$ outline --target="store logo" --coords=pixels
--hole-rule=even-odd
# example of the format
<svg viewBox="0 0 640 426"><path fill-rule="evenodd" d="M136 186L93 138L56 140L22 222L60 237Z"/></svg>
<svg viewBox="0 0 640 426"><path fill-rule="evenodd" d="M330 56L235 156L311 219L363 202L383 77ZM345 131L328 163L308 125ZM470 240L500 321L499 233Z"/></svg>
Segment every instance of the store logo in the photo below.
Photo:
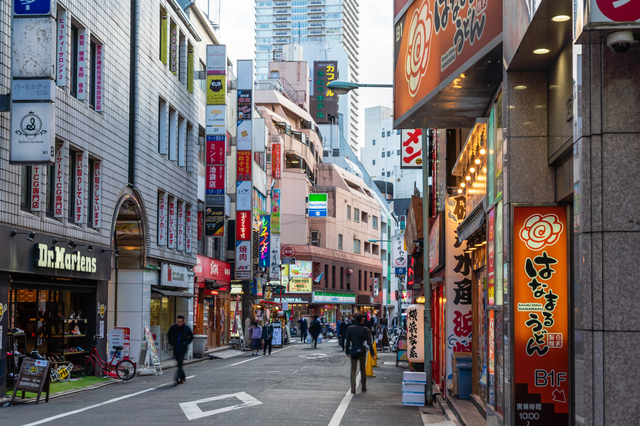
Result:
<svg viewBox="0 0 640 426"><path fill-rule="evenodd" d="M92 273L96 273L96 258L81 255L80 252L70 253L66 253L65 247L54 247L50 250L46 244L38 244L39 257L37 263L38 267L58 269L73 271Z"/></svg>
<svg viewBox="0 0 640 426"><path fill-rule="evenodd" d="M212 80L210 84L210 90L216 93L221 91L222 87L222 82L219 80Z"/></svg>
<svg viewBox="0 0 640 426"><path fill-rule="evenodd" d="M7 304L0 304L0 322L2 322L4 314L8 309Z"/></svg>
<svg viewBox="0 0 640 426"><path fill-rule="evenodd" d="M431 49L432 32L433 28L433 20L429 1L424 1L420 9L416 9L411 18L408 34L408 42L405 61L405 78L408 84L409 93L412 97L416 96L422 79L427 71Z"/></svg>
<svg viewBox="0 0 640 426"><path fill-rule="evenodd" d="M540 250L548 246L554 245L558 241L563 230L563 225L555 214L542 215L538 214L532 214L525 222L519 233L520 238L527 246L530 250Z"/></svg>
<svg viewBox="0 0 640 426"><path fill-rule="evenodd" d="M103 304L98 303L98 311L99 313L101 318L104 318L104 314L106 313L106 306Z"/></svg>
<svg viewBox="0 0 640 426"><path fill-rule="evenodd" d="M47 131L42 129L42 121L39 116L34 113L33 111L29 111L27 115L24 116L20 122L20 130L16 130L15 133L22 136L33 137L39 136L47 133Z"/></svg>

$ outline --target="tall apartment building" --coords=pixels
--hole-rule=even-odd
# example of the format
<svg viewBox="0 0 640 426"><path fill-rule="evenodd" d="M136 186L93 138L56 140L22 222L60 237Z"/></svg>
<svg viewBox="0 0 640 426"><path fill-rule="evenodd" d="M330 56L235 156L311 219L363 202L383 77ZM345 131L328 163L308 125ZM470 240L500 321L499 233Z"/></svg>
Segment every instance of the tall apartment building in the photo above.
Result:
<svg viewBox="0 0 640 426"><path fill-rule="evenodd" d="M361 160L372 178L387 199L406 199L411 197L416 187L422 193L422 171L418 169L400 169L401 159L401 137L400 130L393 130L393 109L382 106L377 106L365 109L365 145L361 153Z"/></svg>
<svg viewBox="0 0 640 426"><path fill-rule="evenodd" d="M263 1L256 0L256 81L270 78L269 61L287 60L285 46L298 45L302 46L302 58L312 67L315 60L338 60L340 80L359 81L359 4L357 0L297 0ZM358 92L354 91L348 95L341 96L340 111L345 117L345 135L354 152L358 153L358 103Z"/></svg>

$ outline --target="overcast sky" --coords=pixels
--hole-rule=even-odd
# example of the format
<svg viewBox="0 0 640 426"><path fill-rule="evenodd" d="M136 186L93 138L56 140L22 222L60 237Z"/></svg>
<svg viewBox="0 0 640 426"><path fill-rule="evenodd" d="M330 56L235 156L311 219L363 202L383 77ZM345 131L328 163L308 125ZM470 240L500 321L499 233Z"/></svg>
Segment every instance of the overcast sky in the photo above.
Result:
<svg viewBox="0 0 640 426"><path fill-rule="evenodd" d="M368 0L360 2L360 83L371 83L392 84L393 50L393 3L388 0ZM255 13L254 6L255 0L221 0L221 43L227 44L227 53L234 62L239 59L254 59L254 19ZM364 144L364 108L381 105L392 107L392 89L366 89L362 88L360 92L360 149Z"/></svg>

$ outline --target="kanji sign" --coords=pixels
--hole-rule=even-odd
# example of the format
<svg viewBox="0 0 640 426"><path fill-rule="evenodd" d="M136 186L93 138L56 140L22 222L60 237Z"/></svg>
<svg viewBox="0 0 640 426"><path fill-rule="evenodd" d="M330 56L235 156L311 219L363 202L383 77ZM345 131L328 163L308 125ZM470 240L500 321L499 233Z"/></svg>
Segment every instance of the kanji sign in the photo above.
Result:
<svg viewBox="0 0 640 426"><path fill-rule="evenodd" d="M275 189L272 191L271 202L271 230L273 234L280 234L280 207L281 189Z"/></svg>
<svg viewBox="0 0 640 426"><path fill-rule="evenodd" d="M512 213L513 269L513 323L514 333L512 347L514 359L514 416L516 425L529 425L531 420L538 420L540 424L570 424L569 413L571 401L569 314L569 271L571 267L568 252L568 221L567 208L563 206L518 206L513 207Z"/></svg>
<svg viewBox="0 0 640 426"><path fill-rule="evenodd" d="M238 211L236 215L236 241L249 241L251 238L252 227L251 218L251 212L247 211Z"/></svg>
<svg viewBox="0 0 640 426"><path fill-rule="evenodd" d="M166 208L167 198L165 194L160 194L158 202L158 237L157 241L158 246L166 246L167 222L167 217Z"/></svg>
<svg viewBox="0 0 640 426"><path fill-rule="evenodd" d="M74 223L78 224L83 222L84 214L84 187L85 183L84 178L84 153L80 152L76 152L76 170L74 171L75 187L74 202L75 206L74 217Z"/></svg>
<svg viewBox="0 0 640 426"><path fill-rule="evenodd" d="M184 250L184 203L179 203L177 211L177 248L180 252Z"/></svg>
<svg viewBox="0 0 640 426"><path fill-rule="evenodd" d="M91 182L90 183L93 187L93 200L91 200L92 208L91 206L90 213L92 216L92 227L95 229L100 228L101 224L101 217L100 219L101 211L102 189L102 163L97 160L94 164L94 170Z"/></svg>
<svg viewBox="0 0 640 426"><path fill-rule="evenodd" d="M416 362L420 363L424 362L424 305L410 305L407 311L407 344L408 360L411 362Z"/></svg>
<svg viewBox="0 0 640 426"><path fill-rule="evenodd" d="M167 247L171 249L175 248L176 242L176 223L177 221L176 216L176 204L177 202L175 198L170 198L168 205L168 228Z"/></svg>
<svg viewBox="0 0 640 426"><path fill-rule="evenodd" d="M225 166L221 165L215 166L206 166L206 184L205 189L207 195L224 195L225 191Z"/></svg>
<svg viewBox="0 0 640 426"><path fill-rule="evenodd" d="M66 61L67 57L66 53L67 49L66 39L67 35L67 12L61 9L58 13L58 22L56 44L56 65L57 73L56 82L57 86L66 87Z"/></svg>
<svg viewBox="0 0 640 426"><path fill-rule="evenodd" d="M270 267L270 248L271 226L271 220L270 215L261 215L260 217L259 244L259 253L258 258L260 267Z"/></svg>
<svg viewBox="0 0 640 426"><path fill-rule="evenodd" d="M95 111L103 111L103 96L104 92L103 77L103 45L99 44L96 47L95 83Z"/></svg>
<svg viewBox="0 0 640 426"><path fill-rule="evenodd" d="M55 198L54 203L54 218L60 218L64 216L64 201L65 177L64 170L65 166L64 145L62 144L56 144L55 161L54 190L54 194Z"/></svg>
<svg viewBox="0 0 640 426"><path fill-rule="evenodd" d="M77 99L85 100L86 90L86 79L88 58L86 57L87 49L87 29L78 29L77 52L76 51L77 59L77 68L76 91Z"/></svg>
<svg viewBox="0 0 640 426"><path fill-rule="evenodd" d="M250 251L251 243L250 241L236 241L236 257L235 268L236 272L241 271L251 271L251 255ZM239 278L237 274L236 273L236 278Z"/></svg>
<svg viewBox="0 0 640 426"><path fill-rule="evenodd" d="M402 130L401 145L401 169L422 169L422 129L416 129L414 130Z"/></svg>
<svg viewBox="0 0 640 426"><path fill-rule="evenodd" d="M30 200L31 207L31 211L42 211L44 206L44 197L46 197L44 188L43 183L45 179L44 174L44 170L45 166L36 164L32 166L31 187L31 202Z"/></svg>
<svg viewBox="0 0 640 426"><path fill-rule="evenodd" d="M192 209L188 206L185 213L185 253L192 253Z"/></svg>
<svg viewBox="0 0 640 426"><path fill-rule="evenodd" d="M206 135L206 155L205 164L210 165L225 165L225 134L221 135Z"/></svg>
<svg viewBox="0 0 640 426"><path fill-rule="evenodd" d="M237 181L251 181L252 165L252 151L237 151Z"/></svg>
<svg viewBox="0 0 640 426"><path fill-rule="evenodd" d="M338 65L337 61L314 61L313 81L314 95L310 100L310 107L311 115L317 124L326 124L331 122L331 118L336 119L338 111L338 96L331 90L327 88L327 85L338 78Z"/></svg>
<svg viewBox="0 0 640 426"><path fill-rule="evenodd" d="M407 268L407 258L406 245L404 239L404 235L396 235L391 238L392 254L392 268Z"/></svg>
<svg viewBox="0 0 640 426"><path fill-rule="evenodd" d="M282 165L282 153L281 149L282 145L279 143L273 143L271 147L272 155L272 175L273 179L281 179Z"/></svg>

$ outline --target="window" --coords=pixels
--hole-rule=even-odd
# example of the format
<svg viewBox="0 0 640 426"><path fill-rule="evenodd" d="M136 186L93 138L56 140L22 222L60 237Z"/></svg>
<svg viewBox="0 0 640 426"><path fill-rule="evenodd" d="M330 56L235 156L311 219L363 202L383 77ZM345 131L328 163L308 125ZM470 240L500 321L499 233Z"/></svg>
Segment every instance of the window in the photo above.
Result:
<svg viewBox="0 0 640 426"><path fill-rule="evenodd" d="M340 289L344 289L344 268L342 267L340 267Z"/></svg>
<svg viewBox="0 0 640 426"><path fill-rule="evenodd" d="M392 153L392 151L387 151L387 157L390 157Z"/></svg>
<svg viewBox="0 0 640 426"><path fill-rule="evenodd" d="M20 205L22 210L30 211L30 203L31 181L32 171L31 166L21 166L21 188L20 186L21 192Z"/></svg>
<svg viewBox="0 0 640 426"><path fill-rule="evenodd" d="M354 220L355 222L359 222L360 220L360 210L356 208L354 208Z"/></svg>
<svg viewBox="0 0 640 426"><path fill-rule="evenodd" d="M360 269L358 272L358 290L361 291L362 289L362 272Z"/></svg>
<svg viewBox="0 0 640 426"><path fill-rule="evenodd" d="M325 289L326 288L328 288L329 274L328 265L325 264L324 269Z"/></svg>
<svg viewBox="0 0 640 426"><path fill-rule="evenodd" d="M368 213L364 212L362 212L362 219L361 219L363 223L368 223L368 219L369 217Z"/></svg>
<svg viewBox="0 0 640 426"><path fill-rule="evenodd" d="M158 152L161 154L167 154L167 115L168 111L167 104L161 97L159 103L158 133Z"/></svg>
<svg viewBox="0 0 640 426"><path fill-rule="evenodd" d="M200 87L204 94L205 93L206 95L207 91L207 79L205 78L200 80ZM205 64L201 61L199 61L199 71L202 71L200 72L204 73L206 72L206 68Z"/></svg>
<svg viewBox="0 0 640 426"><path fill-rule="evenodd" d="M359 239L355 239L354 237L354 253L361 253L361 249L360 245L361 241Z"/></svg>
<svg viewBox="0 0 640 426"><path fill-rule="evenodd" d="M69 171L68 194L68 219L70 223L74 223L75 201L76 184L75 173L77 162L77 152L69 149Z"/></svg>
<svg viewBox="0 0 640 426"><path fill-rule="evenodd" d="M372 160L372 165L375 165L375 159Z"/></svg>
<svg viewBox="0 0 640 426"><path fill-rule="evenodd" d="M364 245L364 252L366 253L370 253L371 251L371 243L367 242L365 242Z"/></svg>
<svg viewBox="0 0 640 426"><path fill-rule="evenodd" d="M397 129L396 132L397 135L401 135L401 130L399 129Z"/></svg>
<svg viewBox="0 0 640 426"><path fill-rule="evenodd" d="M347 206L347 219L350 220L351 220L351 206Z"/></svg>
<svg viewBox="0 0 640 426"><path fill-rule="evenodd" d="M185 167L186 161L186 155L187 133L187 123L183 116L178 116L178 153L177 159L179 167Z"/></svg>
<svg viewBox="0 0 640 426"><path fill-rule="evenodd" d="M314 246L318 247L319 245L319 231L313 231L312 229L311 234L311 245Z"/></svg>
<svg viewBox="0 0 640 426"><path fill-rule="evenodd" d="M336 268L334 264L332 267L332 288L335 288L336 274Z"/></svg>
<svg viewBox="0 0 640 426"><path fill-rule="evenodd" d="M390 136L391 135L391 131L387 131L387 136Z"/></svg>
<svg viewBox="0 0 640 426"><path fill-rule="evenodd" d="M383 139L385 137L385 133L383 130L381 135Z"/></svg>
<svg viewBox="0 0 640 426"><path fill-rule="evenodd" d="M77 55L78 49L78 27L72 25L71 30L72 37L71 35L70 54L71 61L70 80L70 94L75 97L77 97L77 89L78 67Z"/></svg>
<svg viewBox="0 0 640 426"><path fill-rule="evenodd" d="M378 229L378 217L376 216L372 216L372 226L374 229Z"/></svg>
<svg viewBox="0 0 640 426"><path fill-rule="evenodd" d="M382 156L384 159L385 155L385 151L382 152Z"/></svg>
<svg viewBox="0 0 640 426"><path fill-rule="evenodd" d="M380 254L379 245L375 244L373 244L372 247L372 252L374 255L378 255Z"/></svg>
<svg viewBox="0 0 640 426"><path fill-rule="evenodd" d="M376 143L376 141L374 138L373 140L373 144L375 147Z"/></svg>
<svg viewBox="0 0 640 426"><path fill-rule="evenodd" d="M340 155L340 150L335 148L333 150L333 157L339 157Z"/></svg>
<svg viewBox="0 0 640 426"><path fill-rule="evenodd" d="M343 236L344 235L340 234L338 236L338 249L341 250L343 249Z"/></svg>
<svg viewBox="0 0 640 426"><path fill-rule="evenodd" d="M368 272L364 271L364 291L367 291L368 283L367 277L367 273ZM370 290L371 292L371 289Z"/></svg>
<svg viewBox="0 0 640 426"><path fill-rule="evenodd" d="M401 151L399 148L397 151L397 155L401 155Z"/></svg>
<svg viewBox="0 0 640 426"><path fill-rule="evenodd" d="M176 110L170 107L169 108L169 122L168 127L169 131L168 140L168 152L169 160L174 161L176 160L178 131L177 127L178 123L178 115Z"/></svg>

